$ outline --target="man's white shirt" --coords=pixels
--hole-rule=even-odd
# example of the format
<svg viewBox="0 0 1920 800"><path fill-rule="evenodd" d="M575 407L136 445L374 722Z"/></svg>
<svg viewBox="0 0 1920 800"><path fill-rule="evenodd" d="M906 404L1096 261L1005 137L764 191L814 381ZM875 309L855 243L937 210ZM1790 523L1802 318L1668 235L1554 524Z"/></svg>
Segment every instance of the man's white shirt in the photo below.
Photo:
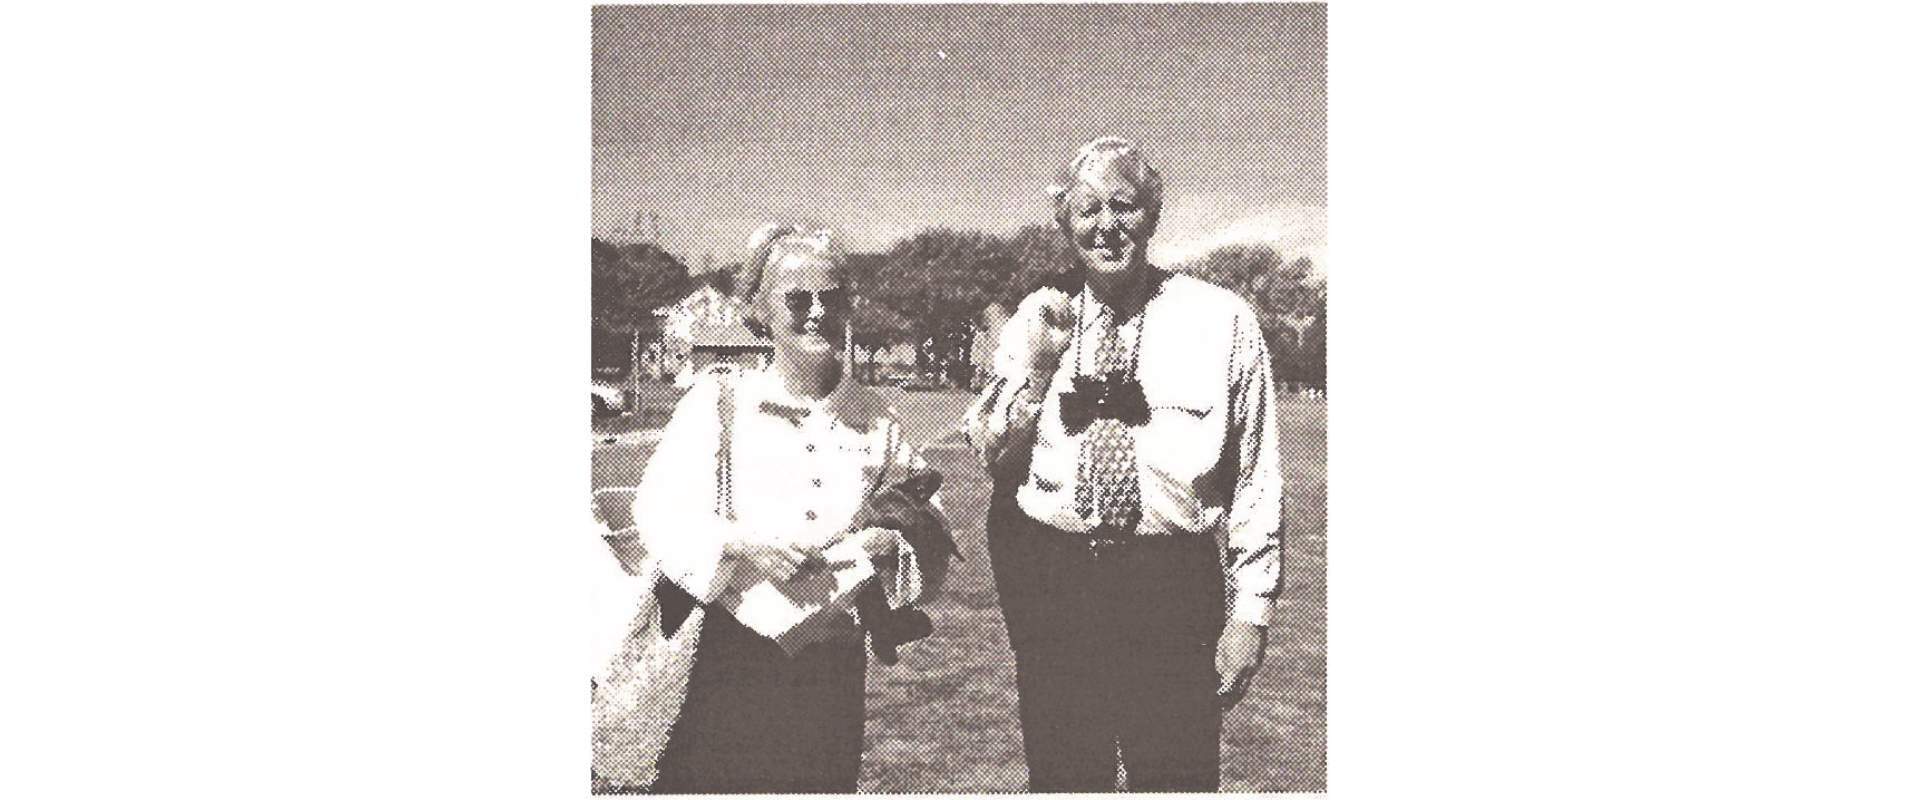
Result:
<svg viewBox="0 0 1920 800"><path fill-rule="evenodd" d="M1231 583L1230 618L1265 626L1276 620L1282 568L1283 479L1271 362L1257 316L1246 302L1228 290L1176 272L1142 310L1123 323L1117 336L1138 343L1136 372L1151 410L1150 421L1133 429L1142 505L1140 535L1215 535L1225 539ZM1028 375L995 375L967 413L968 439L988 463L1007 456L1015 429L1034 413L1033 398L1040 398L1030 469L1016 496L1021 509L1035 520L1068 532L1091 532L1098 520L1078 516L1074 501L1082 435L1069 434L1061 419L1061 395L1071 390L1077 365L1093 363L1094 337L1077 334L1044 387L1021 388L1035 379ZM1111 314L1086 292L1073 299L1084 324L1088 314ZM1024 336L1019 315L1008 323L1002 338Z"/></svg>

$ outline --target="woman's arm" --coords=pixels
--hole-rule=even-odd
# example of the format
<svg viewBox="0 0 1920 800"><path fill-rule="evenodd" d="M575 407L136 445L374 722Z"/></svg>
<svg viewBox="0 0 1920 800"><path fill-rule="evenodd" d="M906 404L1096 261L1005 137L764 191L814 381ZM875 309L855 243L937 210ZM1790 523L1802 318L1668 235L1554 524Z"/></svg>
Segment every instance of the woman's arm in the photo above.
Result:
<svg viewBox="0 0 1920 800"><path fill-rule="evenodd" d="M737 523L723 518L716 512L720 389L713 380L698 381L679 402L648 463L631 508L638 538L648 555L660 564L663 574L701 602L710 602L728 585L734 560L727 557L730 543L743 539Z"/></svg>

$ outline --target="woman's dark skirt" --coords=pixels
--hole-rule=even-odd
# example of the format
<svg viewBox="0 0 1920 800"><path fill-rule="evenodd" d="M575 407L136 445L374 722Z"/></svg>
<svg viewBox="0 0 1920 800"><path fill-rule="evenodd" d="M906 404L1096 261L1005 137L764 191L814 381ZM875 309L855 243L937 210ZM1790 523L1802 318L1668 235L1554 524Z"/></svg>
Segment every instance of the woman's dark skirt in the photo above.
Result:
<svg viewBox="0 0 1920 800"><path fill-rule="evenodd" d="M864 715L865 650L857 637L815 644L790 659L778 645L746 628L721 609L708 608L683 712L673 729L659 764L659 776L651 789L654 793L852 793L857 789ZM693 598L664 580L660 592L663 619L672 627L692 608Z"/></svg>

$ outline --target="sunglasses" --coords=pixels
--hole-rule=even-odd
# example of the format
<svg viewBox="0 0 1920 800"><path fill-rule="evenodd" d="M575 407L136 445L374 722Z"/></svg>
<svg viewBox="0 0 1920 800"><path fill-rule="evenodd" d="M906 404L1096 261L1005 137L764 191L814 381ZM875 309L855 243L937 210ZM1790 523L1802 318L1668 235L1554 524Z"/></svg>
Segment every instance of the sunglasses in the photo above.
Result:
<svg viewBox="0 0 1920 800"><path fill-rule="evenodd" d="M800 290L790 290L783 295L783 300L788 310L796 316L805 316L810 313L816 301L827 313L843 313L850 308L851 300L846 290L837 288L818 291Z"/></svg>

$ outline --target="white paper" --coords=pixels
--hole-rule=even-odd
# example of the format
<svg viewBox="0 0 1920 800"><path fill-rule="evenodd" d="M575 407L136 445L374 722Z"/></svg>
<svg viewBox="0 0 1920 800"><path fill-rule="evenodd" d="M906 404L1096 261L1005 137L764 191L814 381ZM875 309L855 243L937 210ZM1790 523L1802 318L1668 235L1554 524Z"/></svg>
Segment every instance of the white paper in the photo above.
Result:
<svg viewBox="0 0 1920 800"><path fill-rule="evenodd" d="M790 653L852 626L844 612L852 605L854 596L876 575L871 559L858 542L847 539L824 551L823 555L831 569L810 569L785 582L774 582L758 576L749 579L752 583L721 598L722 604L734 618L750 629L778 643ZM738 570L736 574L751 573L747 570Z"/></svg>

